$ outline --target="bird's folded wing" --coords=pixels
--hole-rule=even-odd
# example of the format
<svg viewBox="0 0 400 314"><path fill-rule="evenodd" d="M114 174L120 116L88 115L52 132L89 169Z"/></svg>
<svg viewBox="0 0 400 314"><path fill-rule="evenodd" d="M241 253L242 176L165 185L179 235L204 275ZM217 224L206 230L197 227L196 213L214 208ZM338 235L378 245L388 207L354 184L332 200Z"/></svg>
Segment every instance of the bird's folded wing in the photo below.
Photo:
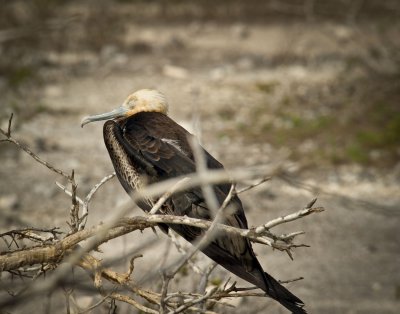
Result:
<svg viewBox="0 0 400 314"><path fill-rule="evenodd" d="M170 178L192 173L196 171L196 168L194 162L182 152L173 145L149 134L146 129L138 127L131 126L130 130L123 133L123 144L125 148L133 157L138 155L138 158L143 158L155 168L162 179Z"/></svg>

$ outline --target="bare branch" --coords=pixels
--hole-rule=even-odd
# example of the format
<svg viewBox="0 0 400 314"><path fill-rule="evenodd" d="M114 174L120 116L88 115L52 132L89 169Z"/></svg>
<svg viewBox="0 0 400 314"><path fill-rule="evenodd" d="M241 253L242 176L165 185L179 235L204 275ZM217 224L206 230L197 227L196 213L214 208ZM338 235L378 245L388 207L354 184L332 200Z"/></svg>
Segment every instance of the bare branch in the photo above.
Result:
<svg viewBox="0 0 400 314"><path fill-rule="evenodd" d="M273 178L270 176L266 176L268 177L265 177L259 181L240 190L236 192L236 194L240 194L245 192L258 186L266 182L271 180Z"/></svg>
<svg viewBox="0 0 400 314"><path fill-rule="evenodd" d="M209 299L218 289L218 287L213 287L215 288L210 289L205 295L199 298L188 301L188 302L177 309L169 313L171 314L175 314L180 313L184 311L194 305L202 302L205 300Z"/></svg>
<svg viewBox="0 0 400 314"><path fill-rule="evenodd" d="M213 260L205 270L202 275L200 280L199 283L198 291L203 294L206 292L207 284L209 281L209 277L215 268L218 264L215 262ZM201 309L204 309L206 304L205 302L200 302L199 306L200 306Z"/></svg>
<svg viewBox="0 0 400 314"><path fill-rule="evenodd" d="M180 261L172 272L168 277L173 277L181 268L182 266L186 264L189 259L192 258L195 253L200 250L206 246L214 239L216 235L219 230L217 227L219 226L221 221L223 221L227 207L234 194L234 186L236 185L232 184L231 188L226 198L221 206L218 211L213 221L209 225L208 229L199 241L193 245L191 249L184 258ZM239 230L241 229L236 229Z"/></svg>
<svg viewBox="0 0 400 314"><path fill-rule="evenodd" d="M159 304L160 298L158 295L129 284L130 276L133 269L133 260L141 255L138 255L131 259L131 265L127 273L120 274L109 269L101 267L101 261L92 256L86 253L83 258L79 261L78 265L82 268L92 273L94 279L94 283L97 288L101 287L101 283L99 286L99 278L100 276L106 279L119 284L128 288L133 292L139 295L144 298L148 301L154 304ZM146 313L158 313L158 312L142 305L133 299L127 296L117 293L113 292L108 295L100 290L102 294L109 297L132 305L138 309Z"/></svg>
<svg viewBox="0 0 400 314"><path fill-rule="evenodd" d="M102 304L110 297L111 293L106 295L103 298L96 303L90 306L85 309L78 312L77 314L84 314L89 312L98 307Z"/></svg>
<svg viewBox="0 0 400 314"><path fill-rule="evenodd" d="M71 191L69 191L67 187L56 181L55 184L67 195L71 197L73 196L71 195L73 195ZM83 206L84 206L84 202L79 196L75 196L76 200Z"/></svg>
<svg viewBox="0 0 400 314"><path fill-rule="evenodd" d="M93 187L86 197L84 202L82 204L82 214L79 220L78 230L80 230L84 229L86 224L89 211L89 204L92 198L101 186L103 185L115 177L116 173L114 172L110 175L106 176L98 183Z"/></svg>
<svg viewBox="0 0 400 314"><path fill-rule="evenodd" d="M71 230L73 233L78 231L78 225L80 220L79 217L79 204L77 200L77 194L76 189L77 191L77 185L75 181L75 173L73 169L70 177L71 191L71 201L72 203L70 213L70 223L69 223Z"/></svg>
<svg viewBox="0 0 400 314"><path fill-rule="evenodd" d="M144 306L138 302L134 300L134 299L116 292L110 294L110 298L124 302L134 306L136 308L142 312L152 314L158 314L158 311L156 311L147 307Z"/></svg>
<svg viewBox="0 0 400 314"><path fill-rule="evenodd" d="M184 216L158 215L151 215L143 217L139 216L131 218L124 218L120 220L112 226L105 224L101 224L86 230L82 230L70 235L54 244L43 247L37 247L10 253L6 256L0 255L0 271L15 269L27 265L48 262L53 262L61 258L64 252L71 248L80 242L92 237L94 240L92 246L95 247L114 238L133 231L155 226L159 223L174 224L180 224L197 227L203 229L214 229L233 234L237 234L248 238L252 241L265 244L280 250L287 250L293 247L305 246L277 242L274 240L262 235L265 225L251 229L241 229L230 226L219 224L217 219L212 222L205 220L197 219ZM316 210L312 208L306 209L311 212L320 212L324 209L319 206ZM286 216L284 217L291 217L297 213ZM203 236L204 241L210 240ZM104 234L99 238L100 232ZM279 223L287 222L283 216L284 221ZM302 213L304 209L298 212ZM189 253L194 255L194 252Z"/></svg>
<svg viewBox="0 0 400 314"><path fill-rule="evenodd" d="M102 185L109 181L116 176L116 173L114 171L113 173L109 175L104 177L101 181L94 186L88 194L85 199L85 201L84 203L88 204L91 200L92 198L98 190Z"/></svg>
<svg viewBox="0 0 400 314"><path fill-rule="evenodd" d="M50 228L49 229L45 228L29 227L28 227L20 229L12 230L2 233L0 233L0 237L1 237L14 234L27 232L31 232L36 231L34 232L50 233L54 235L55 236L58 234L62 234L62 232L57 230L60 228L56 227Z"/></svg>
<svg viewBox="0 0 400 314"><path fill-rule="evenodd" d="M172 279L175 274L176 273L168 274L167 272L163 271L161 272L162 284L161 290L160 307L160 314L162 314L166 313L166 306L167 308L166 298L168 290L170 280Z"/></svg>
<svg viewBox="0 0 400 314"><path fill-rule="evenodd" d="M175 190L177 190L182 187L188 182L189 178L185 177L176 183L160 197L156 203L150 211L149 214L156 214L161 207L169 197L177 191Z"/></svg>
<svg viewBox="0 0 400 314"><path fill-rule="evenodd" d="M13 116L13 114L12 112L9 119L8 126L6 136L7 137L9 138L11 135L11 128Z"/></svg>
<svg viewBox="0 0 400 314"><path fill-rule="evenodd" d="M50 229L42 228L28 227L20 229L12 230L0 234L0 236L6 244L9 249L10 249L13 243L18 249L18 240L27 239L32 241L36 243L39 243L43 245L47 243L51 242L57 239L57 235L62 234L62 232L58 231L56 227ZM8 236L11 240L11 244L4 238ZM49 235L43 235L47 233Z"/></svg>
<svg viewBox="0 0 400 314"><path fill-rule="evenodd" d="M84 201L78 196L72 192L67 189L67 187L56 181L56 185L66 194L77 201L82 207L82 213L81 217L78 217L77 220L78 225L77 230L82 230L85 226L87 221L88 211L89 204L92 198L100 187L106 183L110 180L115 176L115 172L105 177L98 183L93 187L86 197ZM77 185L72 184L73 187Z"/></svg>
<svg viewBox="0 0 400 314"><path fill-rule="evenodd" d="M189 137L188 140L193 152L194 157L196 166L196 172L200 178L206 175L207 169L208 171L207 164L205 154L202 148L198 142L194 137ZM217 209L219 208L219 204L212 186L210 182L205 181L200 184L203 194L209 209L212 214L212 216L216 214Z"/></svg>
<svg viewBox="0 0 400 314"><path fill-rule="evenodd" d="M171 229L168 230L168 235L170 238L172 242L180 253L183 255L187 256L188 254L188 249L187 249L180 243L178 238L179 236ZM187 264L191 267L194 272L198 274L202 274L202 271L199 266L197 266L193 259L194 258L191 258L187 260Z"/></svg>
<svg viewBox="0 0 400 314"><path fill-rule="evenodd" d="M252 291L255 287L245 288L237 288L235 283L229 288L221 290L216 287L206 292L207 283L210 274L217 264L213 263L206 269L200 270L201 278L199 289L202 294L176 293L168 293L169 284L184 264L190 261L194 254L215 239L218 232L239 235L257 243L262 243L286 252L291 256L291 249L307 245L293 243L294 238L304 232L300 231L279 235L273 234L270 229L278 225L298 219L315 212L323 211L322 207L313 207L315 199L302 210L276 219L251 229L234 228L223 224L227 212L231 209L229 205L232 198L269 180L274 173L280 172L280 167L257 167L234 170L229 174L224 170L208 170L203 149L198 143L192 143L196 164L197 173L190 174L146 187L131 194L132 199L136 202L143 199L158 199L148 215L144 217L122 218L133 207L130 205L114 211L113 217L104 223L85 230L90 202L100 187L113 178L115 173L105 177L91 189L84 200L78 196L74 171L69 175L45 161L14 139L11 134L12 114L9 120L7 131L1 130L7 141L14 144L44 166L68 179L71 186L71 190L56 181L56 183L71 199L70 224L72 232L61 239L56 238L59 232L54 229L43 230L25 229L10 231L0 235L9 247L14 244L18 247L19 239L28 239L35 242L33 246L16 250L0 255L0 271L8 271L18 276L25 276L36 278L50 269L58 269L46 276L46 280L31 281L11 300L0 300L0 307L14 303L24 298L52 290L69 273L71 265L76 265L88 271L93 279L93 284L104 298L83 312L87 312L103 303L107 299L118 300L129 304L145 313L168 313L173 314L191 311L205 313L215 313L204 309L208 300L213 304L221 304L220 299L228 297L257 296L265 296L265 293L256 293ZM133 231L153 228L159 224L180 224L203 229L203 237L181 258L170 265L170 271L162 272L163 284L160 294L136 286L131 278L134 268L134 261L139 255L132 256L127 273L117 273L105 267L101 260L87 254L103 243ZM184 216L156 215L172 194L201 186L207 205L215 217L213 221L192 218ZM264 176L262 180L237 192L233 183L225 200L220 204L215 195L213 185L228 182L260 178L260 174ZM125 290L107 292L103 281L107 281ZM159 307L157 311L135 300L135 296L140 296L150 303ZM66 292L67 311L71 311L70 302L74 299ZM303 278L295 278L281 283L297 281ZM25 268L31 265L39 266Z"/></svg>
<svg viewBox="0 0 400 314"><path fill-rule="evenodd" d="M64 177L69 180L71 179L70 175L69 175L65 172L57 168L48 162L44 160L34 153L27 147L19 143L16 139L12 137L11 132L11 126L13 114L11 114L9 121L8 129L7 132L3 130L0 127L0 132L5 136L7 141L12 143L14 144L20 149L24 151L39 163L45 166L52 171Z"/></svg>
<svg viewBox="0 0 400 314"><path fill-rule="evenodd" d="M280 280L278 281L282 284L285 284L297 281L302 280L305 278L303 277L299 277L295 278L286 280Z"/></svg>
<svg viewBox="0 0 400 314"><path fill-rule="evenodd" d="M205 183L216 184L224 183L233 181L237 182L249 179L255 179L266 173L273 174L277 171L281 171L279 167L263 166L257 166L244 169L242 168L235 169L227 173L225 169L207 170L201 177L196 173L170 179L151 185L137 192L131 193L131 197L135 203L136 202L145 199L151 199L155 197L158 197L170 189L170 187L186 177L190 179L186 182L185 186L183 186L176 188L176 192L180 192L186 189L193 188ZM123 210L122 211L122 217L128 210L132 210L130 206Z"/></svg>
<svg viewBox="0 0 400 314"><path fill-rule="evenodd" d="M305 208L297 212L284 216L278 218L270 221L262 226L256 228L255 231L256 233L261 234L266 230L268 230L280 224L285 223L296 220L303 217L313 213L316 213L324 211L324 207L312 207L316 201L316 199L313 199Z"/></svg>

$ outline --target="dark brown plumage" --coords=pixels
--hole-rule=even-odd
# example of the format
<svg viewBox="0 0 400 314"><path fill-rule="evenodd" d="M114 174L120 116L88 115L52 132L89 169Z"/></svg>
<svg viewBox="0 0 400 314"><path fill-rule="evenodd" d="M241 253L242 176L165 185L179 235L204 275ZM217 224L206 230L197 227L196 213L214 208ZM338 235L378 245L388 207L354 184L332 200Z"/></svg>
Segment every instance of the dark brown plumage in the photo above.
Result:
<svg viewBox="0 0 400 314"><path fill-rule="evenodd" d="M145 177L146 183L152 183L195 172L196 168L192 151L188 139L192 135L162 112L136 112L135 114L105 122L103 130L104 140L118 178L128 194L140 187L142 181ZM231 272L264 290L266 294L279 302L293 313L306 313L303 302L280 284L268 274L264 272L255 255L249 240L236 235L220 233L202 252L219 264ZM193 188L171 196L161 208L161 213L177 215L186 215L190 217L210 220L210 214L200 188ZM248 228L241 200L235 195L231 201L236 211L225 218L225 224L239 228ZM198 228L180 225L163 225L159 227L166 232L169 227L190 242L197 240L205 232ZM230 184L220 184L213 187L217 200L221 205L229 192ZM215 169L220 169L224 167L204 149L208 168ZM137 204L145 211L149 211L156 200L149 200ZM96 120L100 120L99 116L93 119L87 118L83 124Z"/></svg>

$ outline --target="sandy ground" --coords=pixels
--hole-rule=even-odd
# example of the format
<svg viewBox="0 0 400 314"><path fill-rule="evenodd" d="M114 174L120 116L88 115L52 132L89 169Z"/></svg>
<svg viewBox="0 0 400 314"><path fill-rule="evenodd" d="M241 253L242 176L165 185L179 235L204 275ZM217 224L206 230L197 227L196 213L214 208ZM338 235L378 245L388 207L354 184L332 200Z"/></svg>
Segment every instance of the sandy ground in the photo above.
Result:
<svg viewBox="0 0 400 314"><path fill-rule="evenodd" d="M288 285L291 291L304 300L310 313L397 313L400 301L399 168L384 176L377 171L356 166L301 170L301 164L295 160L285 160L285 147L274 147L263 141L252 142L245 138L229 136L230 131L263 96L252 87L259 81L277 80L281 82L296 80L329 80L340 65L335 61L316 68L298 65L277 67L257 65L257 56L269 57L288 49L290 43L296 41L296 50L317 54L339 50L337 43L348 30L331 26L303 28L300 36L296 26L256 26L249 28L238 25L193 25L186 29L178 27L146 27L132 26L128 32L126 40L134 45L138 40L153 43L155 35L160 36L152 48L152 54L123 52L112 46L103 48L98 54L60 54L53 58L60 66L43 70L49 79L44 88L41 102L48 108L20 126L17 115L15 122L18 128L14 135L45 159L65 171L75 170L80 193L87 193L94 184L113 170L102 139L102 123L93 124L80 129L80 119L85 115L107 111L119 105L129 93L141 88L157 88L165 93L170 103L170 117L191 130L202 130L201 139L204 146L230 169L239 167L280 161L292 178L317 188L313 191L293 186L277 178L242 196L249 224L254 225L301 208L315 196L319 197L318 204L327 208L325 212L279 228L282 233L305 229L306 233L299 241L309 244L310 248L296 249L293 262L284 254L256 244L255 249L265 270L281 280L302 276L306 279ZM53 184L58 177L13 147L1 143L0 192L2 211L7 218L1 221L1 230L24 225L59 226L66 230L70 200ZM115 207L129 200L115 179L103 187L92 203L89 224L107 220ZM236 303L237 308L220 310L224 313L285 313L277 304L265 299L248 298ZM168 242L162 234L153 249L143 251L144 257L136 272L138 281L153 268L157 268ZM136 246L155 236L150 231L130 235L103 247L105 257L110 257ZM216 113L227 108L234 110L234 115L223 122ZM77 299L83 307L93 300L82 297ZM81 71L67 71L63 64L74 65ZM183 277L183 286L190 286L190 277ZM216 276L227 276L220 270L216 270ZM28 311L23 306L18 312Z"/></svg>

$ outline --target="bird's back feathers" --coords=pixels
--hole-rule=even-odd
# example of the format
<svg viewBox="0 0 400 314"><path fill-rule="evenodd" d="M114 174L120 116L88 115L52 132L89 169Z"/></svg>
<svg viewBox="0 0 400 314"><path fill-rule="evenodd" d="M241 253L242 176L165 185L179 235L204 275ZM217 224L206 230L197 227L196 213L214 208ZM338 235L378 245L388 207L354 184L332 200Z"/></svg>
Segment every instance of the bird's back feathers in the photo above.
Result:
<svg viewBox="0 0 400 314"><path fill-rule="evenodd" d="M131 192L138 187L137 181L144 176L151 183L195 172L196 168L192 151L188 139L192 135L164 114L152 112L142 112L120 122L107 121L104 126L104 139L118 177L121 183L127 192ZM249 240L238 235L234 235L221 232L209 245L202 249L203 253L228 270L265 291L267 295L279 302L293 313L305 313L303 302L290 292L271 276L264 272L255 255ZM174 195L163 206L164 214L185 215L190 217L210 220L212 216L208 209L200 188L193 188ZM247 229L248 225L240 199L235 195L230 202L235 210L225 218L225 224L238 228ZM205 232L198 228L181 225L161 225L161 229L171 228L191 243L196 240ZM213 187L217 199L220 205L225 200L230 188L230 184L220 184ZM208 167L212 169L223 169L222 165L205 150L204 151ZM138 204L143 210L148 211L151 207L147 202Z"/></svg>

